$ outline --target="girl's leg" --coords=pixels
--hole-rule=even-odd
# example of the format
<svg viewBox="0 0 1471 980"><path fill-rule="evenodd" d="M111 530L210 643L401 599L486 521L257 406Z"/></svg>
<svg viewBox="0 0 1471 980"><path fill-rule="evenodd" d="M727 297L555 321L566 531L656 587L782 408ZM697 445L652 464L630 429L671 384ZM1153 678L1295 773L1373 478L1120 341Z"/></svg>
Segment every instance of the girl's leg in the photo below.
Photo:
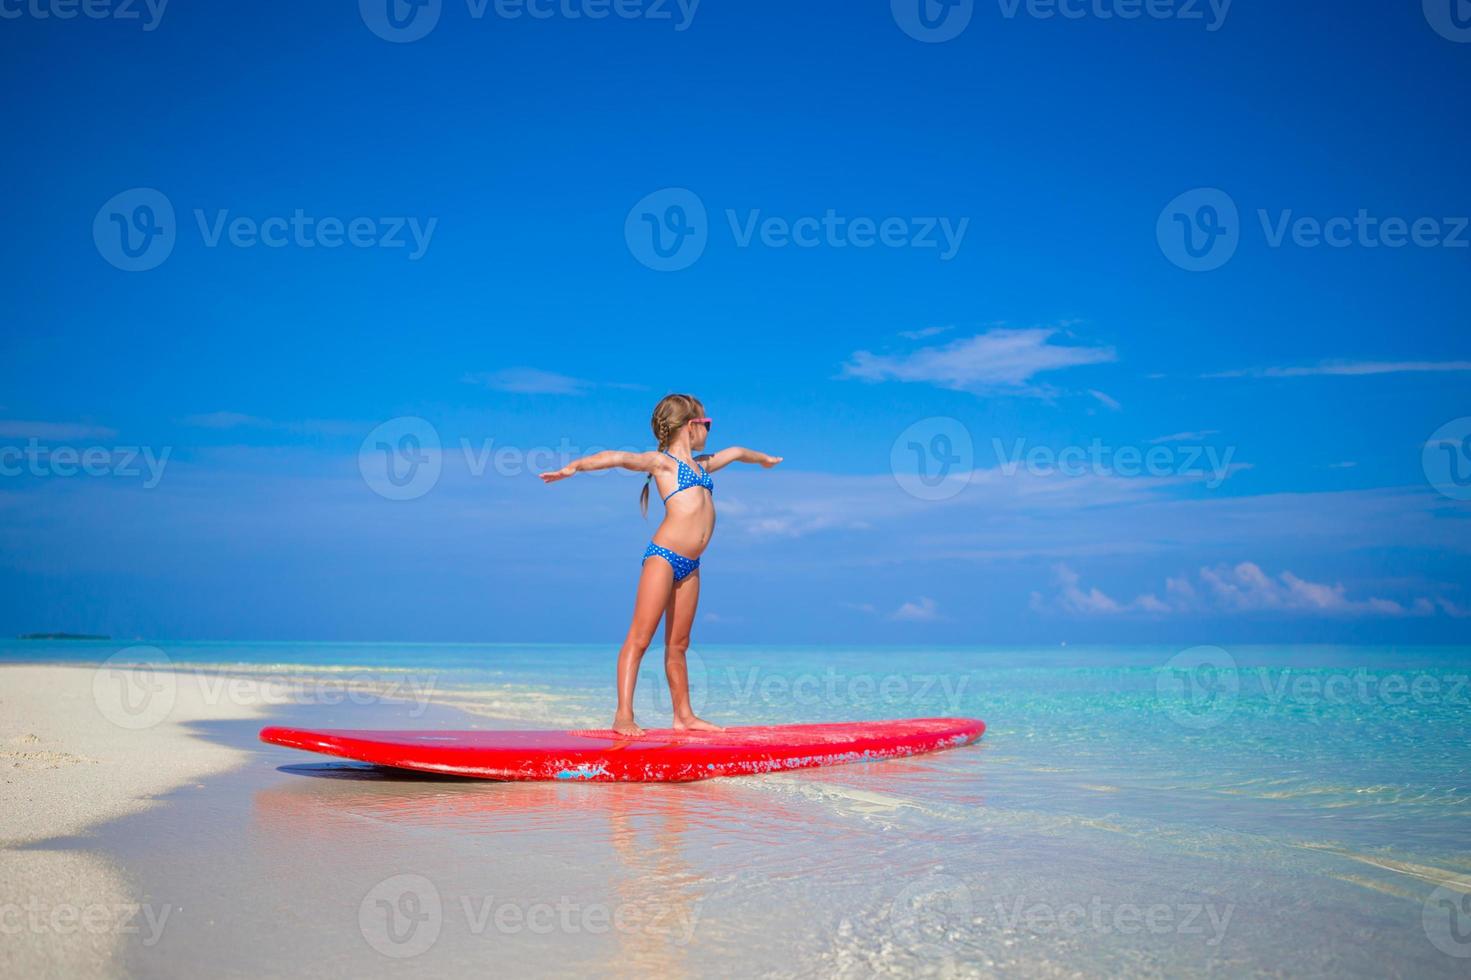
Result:
<svg viewBox="0 0 1471 980"><path fill-rule="evenodd" d="M672 588L665 614L665 670L670 689L675 729L682 730L718 731L723 729L697 717L692 710L689 693L686 655L690 641L690 634L698 603L700 584L700 573L698 569Z"/></svg>
<svg viewBox="0 0 1471 980"><path fill-rule="evenodd" d="M633 699L640 662L655 633L673 583L673 571L669 563L654 555L643 562L632 622L619 654L617 664L617 708L612 729L623 734L640 734L641 730L634 720Z"/></svg>

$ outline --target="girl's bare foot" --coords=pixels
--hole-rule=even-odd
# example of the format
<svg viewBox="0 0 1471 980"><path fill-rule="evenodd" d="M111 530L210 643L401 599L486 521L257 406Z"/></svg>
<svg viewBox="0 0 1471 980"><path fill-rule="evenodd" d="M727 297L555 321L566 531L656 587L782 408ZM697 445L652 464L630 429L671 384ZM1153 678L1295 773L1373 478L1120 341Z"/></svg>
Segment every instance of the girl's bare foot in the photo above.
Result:
<svg viewBox="0 0 1471 980"><path fill-rule="evenodd" d="M636 736L644 734L644 730L636 724L632 717L624 719L615 717L612 728L616 733L628 736Z"/></svg>
<svg viewBox="0 0 1471 980"><path fill-rule="evenodd" d="M681 731L706 731L715 732L724 731L725 728L691 715L685 718L676 718L673 723L673 729Z"/></svg>

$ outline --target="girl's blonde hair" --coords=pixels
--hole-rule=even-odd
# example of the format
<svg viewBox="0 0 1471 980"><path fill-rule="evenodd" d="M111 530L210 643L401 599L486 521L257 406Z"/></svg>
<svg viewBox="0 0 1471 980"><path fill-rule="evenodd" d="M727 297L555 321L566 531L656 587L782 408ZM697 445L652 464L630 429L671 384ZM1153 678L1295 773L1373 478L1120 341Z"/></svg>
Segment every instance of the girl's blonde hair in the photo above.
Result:
<svg viewBox="0 0 1471 980"><path fill-rule="evenodd" d="M661 451L666 449L679 430L690 421L704 416L704 407L698 399L688 394L670 394L661 399L655 407L651 417L651 428ZM650 483L653 477L650 473L641 492L640 501L641 512L647 516Z"/></svg>

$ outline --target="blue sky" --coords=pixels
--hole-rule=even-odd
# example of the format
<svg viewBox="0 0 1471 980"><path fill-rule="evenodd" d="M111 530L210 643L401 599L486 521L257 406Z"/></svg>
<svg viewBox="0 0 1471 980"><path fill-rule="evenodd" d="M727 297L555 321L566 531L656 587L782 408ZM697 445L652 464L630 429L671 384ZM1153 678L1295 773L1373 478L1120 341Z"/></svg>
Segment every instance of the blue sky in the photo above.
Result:
<svg viewBox="0 0 1471 980"><path fill-rule="evenodd" d="M617 641L625 627L646 526L632 475L607 474L543 488L535 479L536 449L646 448L651 404L669 390L698 393L716 420L711 446L743 444L786 456L779 470L721 473L697 642L1464 642L1471 633L1471 507L1444 466L1471 475L1471 348L1464 337L1471 296L1471 141L1461 110L1471 93L1471 43L1435 1L1386 9L1329 4L1163 3L1132 19L1128 0L1047 4L962 3L928 36L907 3L635 3L599 20L597 0L535 4L429 3L416 40L385 40L387 2L139 7L65 20L37 0L0 23L7 99L0 388L0 633L63 628L157 638ZM385 499L364 442L384 422L391 439L432 432L437 480L410 500ZM67 453L91 450L94 474L70 472Z"/></svg>

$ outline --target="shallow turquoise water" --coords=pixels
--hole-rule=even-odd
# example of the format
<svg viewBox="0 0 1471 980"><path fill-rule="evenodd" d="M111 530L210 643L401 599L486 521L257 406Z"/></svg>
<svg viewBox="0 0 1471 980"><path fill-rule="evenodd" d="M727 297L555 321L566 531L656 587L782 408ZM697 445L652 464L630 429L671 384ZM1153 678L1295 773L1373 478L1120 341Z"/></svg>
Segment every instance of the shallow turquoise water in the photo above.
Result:
<svg viewBox="0 0 1471 980"><path fill-rule="evenodd" d="M904 761L730 781L733 787L681 797L679 818L709 832L698 848L700 898L719 913L709 952L751 933L788 938L802 971L830 973L1258 974L1465 976L1471 969L1471 684L1471 649L1334 647L957 649L705 647L690 656L697 711L723 725L964 714L990 726L980 746ZM611 717L612 650L608 647L161 643L167 661L270 676L356 679L363 670L462 709L532 727L603 727ZM0 649L0 660L104 660L118 644L12 642ZM653 650L641 678L639 718L646 726L667 723L660 654ZM157 651L136 647L122 659L156 660ZM573 857L566 841L546 845L553 857ZM517 830L515 812L505 810L503 832ZM698 966L699 944L683 951Z"/></svg>

